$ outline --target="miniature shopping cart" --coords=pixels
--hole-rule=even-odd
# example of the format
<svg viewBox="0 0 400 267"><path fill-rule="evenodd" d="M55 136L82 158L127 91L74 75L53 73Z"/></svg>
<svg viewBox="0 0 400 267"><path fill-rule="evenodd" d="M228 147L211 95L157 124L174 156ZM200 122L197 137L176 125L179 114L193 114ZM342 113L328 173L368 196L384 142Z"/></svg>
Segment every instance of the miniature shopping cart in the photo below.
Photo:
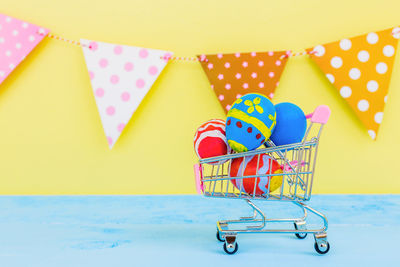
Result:
<svg viewBox="0 0 400 267"><path fill-rule="evenodd" d="M275 146L269 139L267 147L252 151L202 159L195 166L195 175L197 191L207 197L242 199L252 208L254 215L233 220L223 220L217 222L217 239L224 243L223 248L226 253L233 254L239 249L236 239L238 234L251 233L282 233L295 234L297 238L303 239L309 234L313 234L315 241L314 249L321 254L327 253L330 248L327 238L328 221L323 214L303 203L311 198L314 173L319 141L323 126L327 123L331 110L326 106L318 106L313 113L306 116L310 120L303 142L279 146ZM267 218L261 209L252 202L257 200L278 201L285 201L290 202L301 208L304 216L297 218L287 218L271 219ZM235 160L242 158L241 164L245 164L245 158L258 157L256 172L252 175L244 174L244 167L235 175L230 176L232 164ZM263 174L259 173L260 155L266 154L281 166L282 171L274 173L268 171ZM273 182L268 182L268 189L261 195L256 189L259 179L266 179L270 181L277 178L281 179L281 184L279 188L271 192L270 187ZM316 229L308 229L306 223L308 211L322 219L323 227ZM243 185L246 179L254 179L254 190L245 189ZM289 224L289 228L267 228L273 223ZM268 166L271 171L272 166Z"/></svg>

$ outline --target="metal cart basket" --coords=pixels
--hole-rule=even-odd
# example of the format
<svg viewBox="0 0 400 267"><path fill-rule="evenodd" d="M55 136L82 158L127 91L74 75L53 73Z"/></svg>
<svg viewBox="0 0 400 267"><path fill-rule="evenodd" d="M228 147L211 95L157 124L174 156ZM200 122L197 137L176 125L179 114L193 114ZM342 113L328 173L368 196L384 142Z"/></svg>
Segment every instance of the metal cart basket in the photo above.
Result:
<svg viewBox="0 0 400 267"><path fill-rule="evenodd" d="M285 233L294 234L300 239L304 239L309 233L314 235L315 242L314 249L321 254L327 253L330 248L327 238L328 221L324 215L303 203L311 199L313 181L319 141L323 126L327 123L331 110L326 106L318 106L313 113L306 116L309 120L309 124L302 142L280 146L275 146L269 139L267 147L242 153L237 153L202 159L194 166L197 192L207 197L242 199L252 208L253 212L252 216L231 220L222 220L217 222L217 239L223 243L224 251L229 254L233 254L238 250L237 235L247 233ZM285 218L273 219L267 218L261 209L253 203L258 200L271 201L288 201L301 208L303 216L299 218ZM308 212L321 218L324 225L317 229L308 229L306 223ZM245 174L243 165L255 156L257 161L256 173ZM264 172L258 171L264 154L273 159L268 162L270 171ZM292 223L293 228L265 228L272 223ZM272 179L278 179L281 184L279 188L273 191L271 189ZM231 175L231 170L235 164L240 161L241 166L238 173ZM272 172L272 161L279 163L281 168L280 172ZM255 187L250 190L244 187L247 179L252 179ZM265 181L263 194L257 189L259 181Z"/></svg>

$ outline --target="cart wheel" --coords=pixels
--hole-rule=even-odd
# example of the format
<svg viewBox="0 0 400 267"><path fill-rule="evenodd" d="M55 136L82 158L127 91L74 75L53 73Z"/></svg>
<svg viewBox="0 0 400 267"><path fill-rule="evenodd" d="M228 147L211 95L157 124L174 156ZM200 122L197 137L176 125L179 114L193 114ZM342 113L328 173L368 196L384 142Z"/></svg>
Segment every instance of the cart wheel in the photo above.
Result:
<svg viewBox="0 0 400 267"><path fill-rule="evenodd" d="M327 242L321 243L319 246L317 242L315 242L314 247L316 251L320 254L325 254L330 250L330 246L329 242L325 241Z"/></svg>
<svg viewBox="0 0 400 267"><path fill-rule="evenodd" d="M217 240L221 242L225 242L225 238L224 240L220 235L220 233L217 229L216 236Z"/></svg>
<svg viewBox="0 0 400 267"><path fill-rule="evenodd" d="M237 252L238 248L238 244L236 242L232 244L228 244L225 242L223 246L224 251L228 254L235 254Z"/></svg>
<svg viewBox="0 0 400 267"><path fill-rule="evenodd" d="M296 233L295 236L299 239L303 239L307 237L307 233L301 233L303 234ZM296 223L294 223L294 226L297 231L298 229L298 228Z"/></svg>

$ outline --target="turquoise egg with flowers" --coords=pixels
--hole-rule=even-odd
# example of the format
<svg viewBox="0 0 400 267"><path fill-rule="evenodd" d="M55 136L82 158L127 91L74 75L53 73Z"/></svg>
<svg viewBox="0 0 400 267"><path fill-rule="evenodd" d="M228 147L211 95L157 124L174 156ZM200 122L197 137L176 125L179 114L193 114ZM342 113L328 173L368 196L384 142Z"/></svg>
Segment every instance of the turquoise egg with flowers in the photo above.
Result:
<svg viewBox="0 0 400 267"><path fill-rule="evenodd" d="M232 105L227 115L226 126L226 137L229 145L235 152L244 152L256 149L266 141L272 134L276 124L276 111L272 102L264 95L256 93L250 93L238 98Z"/></svg>

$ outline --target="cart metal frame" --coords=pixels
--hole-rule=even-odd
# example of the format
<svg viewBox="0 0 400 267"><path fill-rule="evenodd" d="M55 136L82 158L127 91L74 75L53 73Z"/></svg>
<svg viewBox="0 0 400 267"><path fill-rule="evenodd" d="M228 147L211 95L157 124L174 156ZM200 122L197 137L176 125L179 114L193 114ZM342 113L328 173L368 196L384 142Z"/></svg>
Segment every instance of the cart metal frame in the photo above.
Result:
<svg viewBox="0 0 400 267"><path fill-rule="evenodd" d="M196 188L199 194L209 197L239 199L243 200L252 208L252 216L229 220L222 220L217 222L217 239L224 243L223 247L226 253L233 254L238 250L237 235L249 233L280 233L295 234L299 239L303 239L309 234L313 234L315 240L314 247L319 254L326 254L331 247L327 239L328 220L324 215L304 203L310 200L312 193L312 188L319 142L323 127L328 121L330 114L330 109L326 106L318 106L313 113L306 116L310 121L303 142L279 146L275 146L272 141L268 140L265 148L247 152L202 159L194 166L195 172ZM282 201L293 204L302 210L303 216L296 218L268 218L262 210L253 201ZM278 162L282 168L282 173L271 173L272 161L265 174L259 172L260 156L266 154ZM244 166L246 159L257 157L257 172L253 175L244 175ZM230 176L232 160L243 158L241 162L243 163L241 176ZM306 222L309 212L322 220L322 225L318 228L308 229ZM268 179L267 185L263 194L256 194L256 189L259 179ZM276 176L282 180L282 185L274 192L270 192L271 180ZM243 188L243 179L257 179L252 192ZM291 223L295 229L281 228L265 229L273 223ZM235 180L237 186L233 186L232 180Z"/></svg>

